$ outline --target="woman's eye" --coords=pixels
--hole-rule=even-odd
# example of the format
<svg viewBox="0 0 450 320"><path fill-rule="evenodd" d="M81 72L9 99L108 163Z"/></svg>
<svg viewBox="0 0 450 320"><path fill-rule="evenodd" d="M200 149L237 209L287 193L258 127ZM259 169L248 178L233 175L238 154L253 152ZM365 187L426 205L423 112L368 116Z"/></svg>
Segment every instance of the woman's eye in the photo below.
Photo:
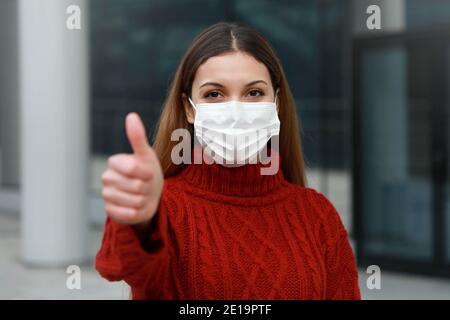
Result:
<svg viewBox="0 0 450 320"><path fill-rule="evenodd" d="M207 93L203 96L206 98L216 98L220 96L220 93L216 91L212 91Z"/></svg>
<svg viewBox="0 0 450 320"><path fill-rule="evenodd" d="M261 90L256 89L249 91L249 93L248 94L253 97L261 96L265 95L264 94Z"/></svg>

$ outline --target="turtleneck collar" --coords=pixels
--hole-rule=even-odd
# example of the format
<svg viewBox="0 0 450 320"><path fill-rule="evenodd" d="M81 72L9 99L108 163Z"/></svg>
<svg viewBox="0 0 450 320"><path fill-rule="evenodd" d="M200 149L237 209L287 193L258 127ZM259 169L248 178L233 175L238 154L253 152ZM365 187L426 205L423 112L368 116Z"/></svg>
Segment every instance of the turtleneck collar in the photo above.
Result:
<svg viewBox="0 0 450 320"><path fill-rule="evenodd" d="M272 163L264 164L259 162L255 164L247 164L237 167L226 167L217 163L208 164L203 161L198 164L194 163L188 164L180 174L180 177L193 186L207 191L223 195L247 197L261 196L270 193L279 187L285 180L281 168L280 154L271 149L270 152L272 159L271 161L278 161L278 169L275 174L267 175L261 174L261 169L267 169L271 167Z"/></svg>

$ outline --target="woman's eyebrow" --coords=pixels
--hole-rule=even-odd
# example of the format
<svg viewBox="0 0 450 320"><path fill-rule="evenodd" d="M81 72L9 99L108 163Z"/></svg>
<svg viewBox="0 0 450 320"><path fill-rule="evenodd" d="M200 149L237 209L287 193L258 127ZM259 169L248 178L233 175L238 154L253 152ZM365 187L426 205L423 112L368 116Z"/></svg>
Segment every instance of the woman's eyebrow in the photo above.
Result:
<svg viewBox="0 0 450 320"><path fill-rule="evenodd" d="M267 85L268 85L267 82L266 82L263 80L255 80L257 81L253 81L247 84L246 87L248 87L254 85L258 83L263 83Z"/></svg>
<svg viewBox="0 0 450 320"><path fill-rule="evenodd" d="M205 86L210 85L219 87L223 87L225 86L221 84L216 82L206 82L199 87L200 88L201 88Z"/></svg>

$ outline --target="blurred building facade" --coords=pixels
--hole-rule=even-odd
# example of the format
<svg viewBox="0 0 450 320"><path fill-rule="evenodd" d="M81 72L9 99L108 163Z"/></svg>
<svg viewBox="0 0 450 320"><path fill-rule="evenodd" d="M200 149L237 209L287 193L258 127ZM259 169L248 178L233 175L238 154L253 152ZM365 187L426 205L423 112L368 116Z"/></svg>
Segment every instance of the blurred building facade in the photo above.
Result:
<svg viewBox="0 0 450 320"><path fill-rule="evenodd" d="M337 208L355 244L361 265L377 264L381 267L407 269L417 272L445 275L450 261L450 191L448 176L450 133L448 123L450 1L390 0L385 1L343 0L274 1L172 0L92 0L84 3L83 9L89 22L85 25L89 39L89 162L86 168L90 178L86 213L91 223L102 224L104 215L100 193L100 176L105 166L105 158L113 153L130 151L124 130L124 116L132 110L141 114L149 132L153 132L169 83L182 56L193 37L206 27L218 21L243 21L257 28L273 44L283 64L296 101L301 124L310 185L327 195ZM13 0L5 0L0 11L1 31L0 88L0 148L1 152L0 209L17 213L23 205L20 145L20 87L19 83L21 7ZM367 8L370 4L378 4L381 9L381 30L367 30Z"/></svg>

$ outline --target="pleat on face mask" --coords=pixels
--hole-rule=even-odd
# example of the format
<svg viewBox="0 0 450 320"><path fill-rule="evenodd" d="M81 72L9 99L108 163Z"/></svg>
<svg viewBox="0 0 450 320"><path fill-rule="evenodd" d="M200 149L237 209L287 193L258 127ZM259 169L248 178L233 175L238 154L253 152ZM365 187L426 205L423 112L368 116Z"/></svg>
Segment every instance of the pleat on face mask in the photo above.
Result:
<svg viewBox="0 0 450 320"><path fill-rule="evenodd" d="M198 135L202 137L205 143L209 144L211 143L215 143L219 146L231 151L235 150L239 151L244 149L249 146L261 141L267 142L271 136L279 135L278 124L270 124L267 128L261 128L256 131L255 130L248 132L237 134L232 135L219 132L215 130L202 128L202 132L198 131ZM202 134L207 131L209 133Z"/></svg>
<svg viewBox="0 0 450 320"><path fill-rule="evenodd" d="M256 156L258 152L262 150L269 140L265 137L254 142L239 149L234 150L234 149L225 148L221 145L213 142L205 144L213 151L215 156L221 161L228 163L237 163L242 164L248 162L252 157Z"/></svg>

